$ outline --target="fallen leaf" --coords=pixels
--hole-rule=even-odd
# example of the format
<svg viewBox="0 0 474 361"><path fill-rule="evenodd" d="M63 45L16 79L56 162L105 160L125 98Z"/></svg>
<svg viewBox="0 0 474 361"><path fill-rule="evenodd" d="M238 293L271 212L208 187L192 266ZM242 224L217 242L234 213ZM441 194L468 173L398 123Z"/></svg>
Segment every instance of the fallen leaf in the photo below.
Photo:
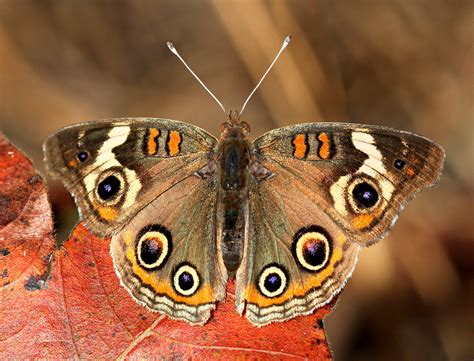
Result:
<svg viewBox="0 0 474 361"><path fill-rule="evenodd" d="M0 359L49 358L113 359L118 358L142 359L156 357L184 359L303 359L330 360L331 356L321 319L330 311L330 305L323 307L310 316L300 317L284 323L276 323L260 328L253 326L236 312L234 304L235 283L229 282L226 302L219 304L211 320L205 326L193 326L149 311L135 302L121 285L115 274L109 251L110 240L95 237L80 223L67 241L58 248L52 235L53 227L50 207L45 186L26 157L0 136L0 329Z"/></svg>

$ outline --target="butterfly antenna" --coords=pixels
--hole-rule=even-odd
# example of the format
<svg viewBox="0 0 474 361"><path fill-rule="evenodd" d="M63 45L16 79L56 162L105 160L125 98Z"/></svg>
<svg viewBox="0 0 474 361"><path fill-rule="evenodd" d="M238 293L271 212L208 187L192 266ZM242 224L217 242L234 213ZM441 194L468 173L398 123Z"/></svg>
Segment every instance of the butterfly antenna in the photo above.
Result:
<svg viewBox="0 0 474 361"><path fill-rule="evenodd" d="M178 58L185 66L201 85L211 96L218 104L223 111L227 114L227 111L226 111L224 106L223 105L217 98L206 86L201 80L187 64L184 60L180 55L174 46L172 42L168 42L166 43L171 52L178 57Z"/></svg>
<svg viewBox="0 0 474 361"><path fill-rule="evenodd" d="M258 83L250 94L245 101L241 109L239 114L241 115L243 112L248 102L255 92L259 87L271 69L274 65L285 48L287 47L291 40L291 35L287 35L284 40L280 49L276 55L274 59Z"/></svg>

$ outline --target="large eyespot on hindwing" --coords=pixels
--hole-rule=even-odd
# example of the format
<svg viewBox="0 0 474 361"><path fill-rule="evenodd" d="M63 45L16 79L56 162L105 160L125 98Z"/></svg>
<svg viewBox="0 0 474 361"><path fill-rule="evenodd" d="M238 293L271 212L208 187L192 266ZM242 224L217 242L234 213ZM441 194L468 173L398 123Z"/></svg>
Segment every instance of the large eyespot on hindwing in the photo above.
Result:
<svg viewBox="0 0 474 361"><path fill-rule="evenodd" d="M292 243L292 254L298 265L306 271L315 272L324 269L328 264L331 257L333 245L332 239L327 231L321 227L316 225L312 225L301 229L295 233Z"/></svg>
<svg viewBox="0 0 474 361"><path fill-rule="evenodd" d="M128 186L124 173L118 168L110 168L103 172L97 179L94 194L95 192L95 199L102 205L109 206L113 206L118 204L122 199L125 194L126 190Z"/></svg>
<svg viewBox="0 0 474 361"><path fill-rule="evenodd" d="M180 295L189 297L195 294L199 288L201 284L201 279L196 267L189 263L185 262L177 266L171 275L172 279L172 284L174 289L176 293Z"/></svg>
<svg viewBox="0 0 474 361"><path fill-rule="evenodd" d="M261 294L268 298L274 298L279 296L283 294L288 286L289 280L288 273L283 266L276 263L272 263L265 266L260 273L257 279L257 288Z"/></svg>
<svg viewBox="0 0 474 361"><path fill-rule="evenodd" d="M172 250L172 236L168 229L166 229L163 225L153 225L144 227L137 235L135 245L135 252L138 265L148 270L160 269L166 262Z"/></svg>

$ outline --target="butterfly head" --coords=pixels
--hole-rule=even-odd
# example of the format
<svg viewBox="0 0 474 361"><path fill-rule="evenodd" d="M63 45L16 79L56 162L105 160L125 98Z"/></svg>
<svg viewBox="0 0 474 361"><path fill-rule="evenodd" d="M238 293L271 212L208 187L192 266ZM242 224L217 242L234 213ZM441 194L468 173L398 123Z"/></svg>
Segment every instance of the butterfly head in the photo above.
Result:
<svg viewBox="0 0 474 361"><path fill-rule="evenodd" d="M248 123L240 119L240 112L235 109L229 111L229 119L221 125L221 138L235 138L237 137L246 139L250 132L250 127Z"/></svg>

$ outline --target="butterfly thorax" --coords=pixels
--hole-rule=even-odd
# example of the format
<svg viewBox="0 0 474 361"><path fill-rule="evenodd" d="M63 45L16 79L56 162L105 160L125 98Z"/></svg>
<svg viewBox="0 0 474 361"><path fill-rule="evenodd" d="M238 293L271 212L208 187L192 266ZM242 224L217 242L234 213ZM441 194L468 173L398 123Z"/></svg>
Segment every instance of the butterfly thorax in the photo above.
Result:
<svg viewBox="0 0 474 361"><path fill-rule="evenodd" d="M250 147L250 143L247 137L249 132L249 127L247 123L240 121L236 112L231 112L229 116L229 121L222 125L222 133L219 145L218 158L219 179L220 183L219 196L222 206L219 211L220 217L220 231L218 236L224 262L230 276L234 274L240 264L242 256L243 250L245 226L245 217L248 201L247 184L249 173Z"/></svg>

